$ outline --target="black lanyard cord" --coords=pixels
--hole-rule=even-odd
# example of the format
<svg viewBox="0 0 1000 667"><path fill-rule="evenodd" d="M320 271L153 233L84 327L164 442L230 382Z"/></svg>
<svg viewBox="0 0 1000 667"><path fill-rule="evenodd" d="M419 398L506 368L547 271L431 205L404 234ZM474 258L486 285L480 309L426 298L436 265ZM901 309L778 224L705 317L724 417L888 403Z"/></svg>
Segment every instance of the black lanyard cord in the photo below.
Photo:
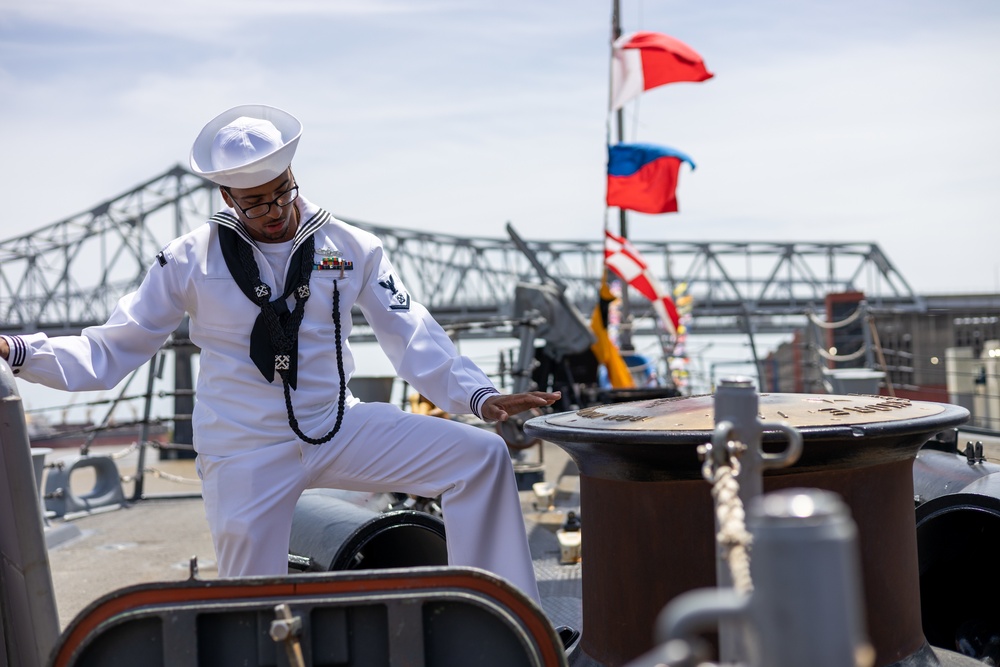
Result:
<svg viewBox="0 0 1000 667"><path fill-rule="evenodd" d="M340 385L339 389L338 412L335 424L331 430L324 436L318 439L311 438L302 432L294 415L291 399L289 383L286 378L287 370L277 370L282 379L286 407L290 426L297 436L303 441L313 445L321 445L332 439L340 429L344 413L346 393L346 382L342 354L341 329L339 302L339 292L336 279L333 283L333 317L335 328L335 344Z"/></svg>
<svg viewBox="0 0 1000 667"><path fill-rule="evenodd" d="M338 281L333 281L333 317L335 329L335 344L338 373L340 382L337 419L331 431L321 438L311 438L303 433L294 414L291 398L291 375L298 361L291 359L292 355L297 355L299 329L304 315L304 306L310 295L309 282L313 268L314 240L311 236L303 242L298 269L298 279L291 292L296 300L293 310L289 312L282 296L272 302L270 288L260 280L259 268L249 243L239 242L237 253L242 271L253 287L254 300L260 308L262 317L274 355L274 371L281 377L289 426L302 441L315 445L321 445L331 440L341 428L346 400L346 383L342 349Z"/></svg>

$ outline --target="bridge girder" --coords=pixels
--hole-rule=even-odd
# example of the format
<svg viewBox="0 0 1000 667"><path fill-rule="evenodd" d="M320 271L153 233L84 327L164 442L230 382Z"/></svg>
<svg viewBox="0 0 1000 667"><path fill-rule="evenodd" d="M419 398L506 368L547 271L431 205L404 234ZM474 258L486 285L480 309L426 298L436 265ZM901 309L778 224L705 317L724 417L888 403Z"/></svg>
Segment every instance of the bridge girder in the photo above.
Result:
<svg viewBox="0 0 1000 667"><path fill-rule="evenodd" d="M66 333L107 320L119 297L137 286L159 250L171 239L206 221L217 204L215 186L177 165L166 172L86 212L0 243L0 331ZM822 310L825 296L830 292L864 291L872 310L922 310L924 305L878 245L871 242L776 242L756 241L702 242L631 240L663 284L670 289L685 289L695 303L690 331L737 332L745 330L748 316L757 331L787 331L803 322L805 312ZM539 280L528 259L507 239L455 236L345 220L380 237L410 292L445 325L510 318L515 284ZM525 240L551 275L565 283L569 299L587 314L595 303L603 262L603 239L586 240ZM630 301L639 320L651 324L651 311L637 293Z"/></svg>

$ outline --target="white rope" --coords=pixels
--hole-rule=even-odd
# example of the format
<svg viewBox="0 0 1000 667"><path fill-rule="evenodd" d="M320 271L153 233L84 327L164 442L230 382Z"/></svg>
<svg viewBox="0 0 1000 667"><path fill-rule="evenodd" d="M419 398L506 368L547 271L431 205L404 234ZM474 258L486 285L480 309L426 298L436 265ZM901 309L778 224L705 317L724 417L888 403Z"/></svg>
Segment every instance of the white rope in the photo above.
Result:
<svg viewBox="0 0 1000 667"><path fill-rule="evenodd" d="M144 468L142 472L146 475L151 475L171 482L183 484L199 485L202 483L200 479L183 477L162 471L155 468ZM120 480L124 483L129 483L137 481L138 477L134 475L123 475Z"/></svg>
<svg viewBox="0 0 1000 667"><path fill-rule="evenodd" d="M120 459L126 457L138 449L138 444L134 442L124 449L114 453L107 455L113 460Z"/></svg>
<svg viewBox="0 0 1000 667"><path fill-rule="evenodd" d="M749 552L753 536L745 528L745 509L739 496L738 465L734 467L723 465L715 469L712 481L712 495L715 500L716 515L719 527L716 538L722 549L722 556L730 571L734 588L738 593L752 593L753 587L750 571L750 561Z"/></svg>
<svg viewBox="0 0 1000 667"><path fill-rule="evenodd" d="M169 473L155 468L145 468L143 472L165 480L177 483L197 485L201 485L201 479L189 478Z"/></svg>
<svg viewBox="0 0 1000 667"><path fill-rule="evenodd" d="M729 569L734 589L741 593L750 593L753 589L750 567L750 549L753 538L745 526L745 509L739 495L740 487L737 479L740 469L738 455L747 449L745 445L737 441L729 441L724 452L714 453L710 442L698 447L698 452L703 461L702 472L704 478L711 483L718 529L716 539L721 548L721 557Z"/></svg>
<svg viewBox="0 0 1000 667"><path fill-rule="evenodd" d="M817 326L824 329L832 329L841 328L849 325L859 318L862 314L862 308L858 307L853 313L843 320L835 322L825 322L821 320L812 312L807 313L807 316L810 321Z"/></svg>
<svg viewBox="0 0 1000 667"><path fill-rule="evenodd" d="M825 359L832 361L849 361L857 359L864 355L867 351L867 346L864 345L854 352L846 355L838 355L832 354L820 347L816 348L819 355Z"/></svg>

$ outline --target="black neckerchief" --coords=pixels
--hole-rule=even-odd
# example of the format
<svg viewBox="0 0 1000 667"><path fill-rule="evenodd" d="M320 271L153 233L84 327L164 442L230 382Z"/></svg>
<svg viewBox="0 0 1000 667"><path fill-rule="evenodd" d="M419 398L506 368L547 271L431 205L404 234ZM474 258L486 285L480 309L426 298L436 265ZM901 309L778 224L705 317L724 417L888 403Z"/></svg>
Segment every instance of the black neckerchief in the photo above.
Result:
<svg viewBox="0 0 1000 667"><path fill-rule="evenodd" d="M346 379L343 363L338 282L333 280L333 306L332 315L335 327L335 344L339 381L338 413L334 427L322 438L312 438L301 432L292 406L290 389L296 389L298 332L304 312L304 306L310 295L309 280L313 269L314 245L313 233L330 219L329 214L321 210L296 231L295 240L301 244L293 253L285 283L287 288L281 298L270 301L271 289L260 280L259 269L251 247L255 244L242 225L234 227L233 223L238 221L223 212L212 217L218 224L220 246L229 271L243 293L261 309L251 332L250 357L268 382L273 382L275 371L281 376L289 424L293 431L301 440L314 445L324 444L333 438L341 426L345 409ZM294 292L296 304L293 311L288 311L286 299Z"/></svg>
<svg viewBox="0 0 1000 667"><path fill-rule="evenodd" d="M292 331L288 330L292 314L287 305L287 298L296 292L296 302L304 304L308 297L308 278L311 271L314 251L314 244L312 234L294 251L285 280L285 290L279 298L270 301L271 289L259 279L259 271L248 270L240 256L241 246L249 251L249 245L242 241L236 231L227 226L218 225L221 250L230 273L241 290L250 300L261 308L251 331L249 356L268 383L273 381L276 367L275 356L279 354L288 356L288 382L294 390L297 385L297 364L298 326ZM287 340L282 340L282 335L268 328L268 319L276 318ZM302 270L302 262L308 262L308 272Z"/></svg>

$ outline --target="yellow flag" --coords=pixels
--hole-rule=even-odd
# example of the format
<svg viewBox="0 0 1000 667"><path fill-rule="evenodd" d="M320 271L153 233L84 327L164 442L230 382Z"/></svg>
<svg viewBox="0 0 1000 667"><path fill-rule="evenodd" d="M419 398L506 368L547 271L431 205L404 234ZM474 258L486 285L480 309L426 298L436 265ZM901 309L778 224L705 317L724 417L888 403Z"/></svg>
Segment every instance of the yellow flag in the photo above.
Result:
<svg viewBox="0 0 1000 667"><path fill-rule="evenodd" d="M607 368L610 382L614 388L633 388L635 384L633 377L621 355L619 350L609 338L606 326L608 315L609 306L615 299L607 283L606 274L602 278L599 302L595 307L591 321L591 327L596 337L596 341L591 348L597 360Z"/></svg>

